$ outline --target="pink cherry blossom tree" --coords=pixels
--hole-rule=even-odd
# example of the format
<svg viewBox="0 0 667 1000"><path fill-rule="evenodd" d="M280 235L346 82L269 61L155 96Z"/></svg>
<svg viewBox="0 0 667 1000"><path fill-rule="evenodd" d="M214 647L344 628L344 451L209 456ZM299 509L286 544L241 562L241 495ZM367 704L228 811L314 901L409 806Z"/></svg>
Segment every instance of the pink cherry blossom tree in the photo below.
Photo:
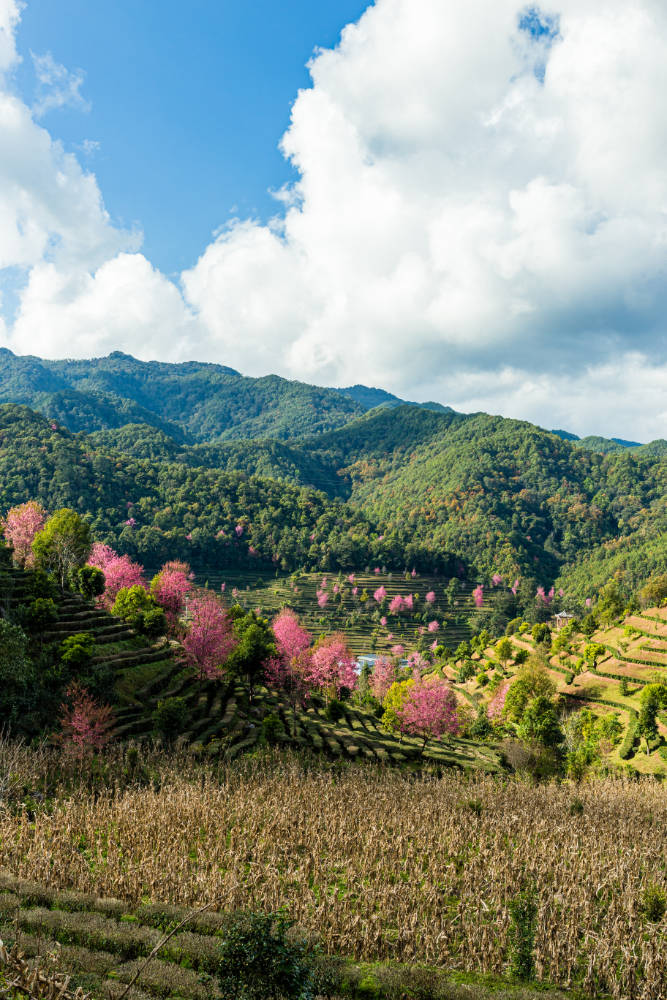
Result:
<svg viewBox="0 0 667 1000"><path fill-rule="evenodd" d="M455 735L459 730L459 723L456 698L449 684L441 678L434 675L416 678L405 699L396 712L400 728L403 733L422 739L422 753L430 739L440 739L445 735Z"/></svg>
<svg viewBox="0 0 667 1000"><path fill-rule="evenodd" d="M8 543L13 549L13 557L16 564L22 568L31 568L34 564L34 556L32 550L32 543L39 532L43 529L46 519L46 513L43 507L33 499L8 510L7 517L0 521L0 526Z"/></svg>
<svg viewBox="0 0 667 1000"><path fill-rule="evenodd" d="M390 602L389 607L390 613L394 614L398 614L402 611L403 607L403 598L399 595L395 595Z"/></svg>
<svg viewBox="0 0 667 1000"><path fill-rule="evenodd" d="M292 710L293 731L296 731L296 713L298 705L304 703L309 695L306 677L310 664L310 635L300 623L297 615L290 609L284 608L271 623L276 642L277 656L270 658L264 665L265 677L269 686L283 689L288 696Z"/></svg>
<svg viewBox="0 0 667 1000"><path fill-rule="evenodd" d="M204 678L213 679L220 677L224 669L224 664L236 645L236 640L231 620L218 600L211 592L201 591L191 599L189 606L190 618L188 630L183 642L183 647L188 661L197 672L200 684Z"/></svg>
<svg viewBox="0 0 667 1000"><path fill-rule="evenodd" d="M480 608L483 606L484 594L484 588L482 585L478 585L473 591L472 594L476 607Z"/></svg>
<svg viewBox="0 0 667 1000"><path fill-rule="evenodd" d="M72 682L66 690L67 702L62 705L60 717L61 731L58 738L66 753L79 759L83 759L102 749L109 740L114 722L113 712L110 706L99 704L90 694L87 689L77 682Z"/></svg>
<svg viewBox="0 0 667 1000"><path fill-rule="evenodd" d="M147 585L144 576L143 567L126 555L121 556L108 546L101 543L95 543L92 548L88 560L89 565L94 566L103 572L105 580L105 589L99 600L100 605L108 609L112 607L120 590L138 585L146 589Z"/></svg>
<svg viewBox="0 0 667 1000"><path fill-rule="evenodd" d="M390 687L397 680L397 670L395 662L387 657L381 656L376 659L373 668L369 681L369 686L372 694L378 701L382 703Z"/></svg>
<svg viewBox="0 0 667 1000"><path fill-rule="evenodd" d="M382 585L376 589L373 595L375 601L380 604L384 601L387 595L386 588Z"/></svg>
<svg viewBox="0 0 667 1000"><path fill-rule="evenodd" d="M165 564L151 582L151 592L157 603L165 612L170 626L174 629L185 606L185 599L193 587L190 577L191 570L187 563L179 561L170 561Z"/></svg>
<svg viewBox="0 0 667 1000"><path fill-rule="evenodd" d="M432 605L436 601L436 596L435 592L431 590L425 596L425 600L427 604Z"/></svg>
<svg viewBox="0 0 667 1000"><path fill-rule="evenodd" d="M340 633L334 633L320 640L314 648L305 672L305 682L323 692L327 701L332 697L339 697L341 690L345 688L352 690L356 687L357 679L356 661L348 646L346 637Z"/></svg>

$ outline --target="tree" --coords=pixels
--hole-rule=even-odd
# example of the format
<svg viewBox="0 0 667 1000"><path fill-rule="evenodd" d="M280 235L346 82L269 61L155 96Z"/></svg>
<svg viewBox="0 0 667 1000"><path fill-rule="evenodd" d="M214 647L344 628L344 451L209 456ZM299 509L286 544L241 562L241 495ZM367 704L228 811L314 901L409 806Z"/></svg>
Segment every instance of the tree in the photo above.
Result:
<svg viewBox="0 0 667 1000"><path fill-rule="evenodd" d="M645 686L640 696L640 706L637 731L639 736L644 738L646 746L646 752L649 753L649 744L658 736L657 716L661 707L667 704L667 685L656 683Z"/></svg>
<svg viewBox="0 0 667 1000"><path fill-rule="evenodd" d="M30 500L9 510L5 519L0 520L0 524L7 542L12 546L14 554L14 560L19 567L28 568L34 565L34 555L32 549L32 544L37 534L43 529L46 518L46 513L43 507L34 500Z"/></svg>
<svg viewBox="0 0 667 1000"><path fill-rule="evenodd" d="M404 680L396 681L392 684L387 692L383 701L384 712L381 721L383 727L388 731L394 733L401 731L399 712L412 687L416 684L415 678L409 678Z"/></svg>
<svg viewBox="0 0 667 1000"><path fill-rule="evenodd" d="M77 571L77 586L80 593L88 600L92 600L96 597L101 597L105 589L105 577L103 571L96 566L90 565L85 565Z"/></svg>
<svg viewBox="0 0 667 1000"><path fill-rule="evenodd" d="M45 526L35 537L32 543L32 549L37 566L55 574L62 590L64 590L73 573L85 564L91 548L91 535L90 526L72 508L62 508L54 513L46 522Z"/></svg>
<svg viewBox="0 0 667 1000"><path fill-rule="evenodd" d="M188 564L180 561L171 561L164 564L160 571L151 582L151 592L156 601L164 610L167 616L170 626L175 627L184 609L186 596L192 590L191 571Z"/></svg>
<svg viewBox="0 0 667 1000"><path fill-rule="evenodd" d="M90 565L96 567L104 573L104 589L102 599L103 604L108 610L113 606L117 596L121 590L131 588L135 586L146 587L143 567L126 555L119 555L110 547L97 543L92 547L89 559Z"/></svg>
<svg viewBox="0 0 667 1000"><path fill-rule="evenodd" d="M238 605L232 612L234 633L236 637L236 645L229 660L229 667L245 680L249 698L252 702L254 688L259 679L264 677L266 663L277 655L275 638L267 620L252 612L244 613Z"/></svg>
<svg viewBox="0 0 667 1000"><path fill-rule="evenodd" d="M109 740L114 720L112 709L107 705L100 705L89 693L86 688L74 681L68 688L66 694L68 701L62 705L60 718L61 728L60 741L67 753L82 759L103 748Z"/></svg>
<svg viewBox="0 0 667 1000"><path fill-rule="evenodd" d="M530 700L539 696L543 696L549 699L553 697L556 688L548 673L546 668L536 657L532 657L519 671L516 678L510 687L505 700L505 714L511 721L519 722Z"/></svg>
<svg viewBox="0 0 667 1000"><path fill-rule="evenodd" d="M667 574L653 575L639 592L638 598L640 603L643 608L654 606L661 606L667 598Z"/></svg>
<svg viewBox="0 0 667 1000"><path fill-rule="evenodd" d="M191 600L189 609L190 613L190 623L183 645L188 661L197 671L200 682L205 678L213 679L221 676L225 664L236 645L236 640L230 619L225 610L214 596L206 592L202 592Z"/></svg>
<svg viewBox="0 0 667 1000"><path fill-rule="evenodd" d="M416 679L396 713L398 718L400 729L405 733L422 739L422 753L429 739L441 739L444 734L455 735L459 730L456 696L448 683L438 676L432 675Z"/></svg>
<svg viewBox="0 0 667 1000"><path fill-rule="evenodd" d="M374 662L369 682L370 691L377 700L382 703L392 685L396 680L397 670L395 662L387 657L380 656Z"/></svg>
<svg viewBox="0 0 667 1000"><path fill-rule="evenodd" d="M302 627L296 614L291 609L285 608L273 619L272 628L276 643L277 655L269 658L264 665L264 672L267 683L272 687L281 688L287 693L292 710L293 730L296 731L296 714L297 706L305 701L307 694L307 686L304 678L309 665L310 655L309 650L311 639L310 634Z"/></svg>
<svg viewBox="0 0 667 1000"><path fill-rule="evenodd" d="M348 646L346 637L340 633L335 633L320 640L315 646L308 665L305 677L307 683L323 692L327 703L331 697L339 698L343 689L353 691L357 683L357 668L356 661Z"/></svg>
<svg viewBox="0 0 667 1000"><path fill-rule="evenodd" d="M554 747L563 742L563 735L553 703L550 698L544 695L540 695L529 700L524 710L517 729L517 735L528 742L538 742L548 747Z"/></svg>
<svg viewBox="0 0 667 1000"><path fill-rule="evenodd" d="M30 690L32 675L32 664L27 654L28 640L22 629L0 617L0 719L5 723L13 725L20 721L26 706L25 702Z"/></svg>
<svg viewBox="0 0 667 1000"><path fill-rule="evenodd" d="M496 656L503 666L513 657L513 646L508 637L503 637L498 643L496 647Z"/></svg>
<svg viewBox="0 0 667 1000"><path fill-rule="evenodd" d="M599 643L588 643L584 648L584 657L593 669L596 668L599 658L606 653L605 646Z"/></svg>
<svg viewBox="0 0 667 1000"><path fill-rule="evenodd" d="M119 590L112 608L112 613L130 624L136 631L152 637L164 635L167 630L167 623L166 616L163 610L157 606L154 598L140 584Z"/></svg>

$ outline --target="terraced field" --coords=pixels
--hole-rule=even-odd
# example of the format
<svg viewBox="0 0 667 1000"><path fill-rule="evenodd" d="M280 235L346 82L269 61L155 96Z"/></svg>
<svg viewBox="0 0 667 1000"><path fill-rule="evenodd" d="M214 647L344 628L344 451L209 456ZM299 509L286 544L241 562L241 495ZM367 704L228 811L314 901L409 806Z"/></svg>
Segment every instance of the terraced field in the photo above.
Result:
<svg viewBox="0 0 667 1000"><path fill-rule="evenodd" d="M229 917L212 909L197 913L166 904L145 904L138 906L121 900L73 891L58 892L45 886L0 872L0 940L7 945L16 944L30 963L57 948L57 968L71 977L69 991L80 988L99 1000L158 1000L163 997L178 1000L216 1000L222 996L216 977L220 941ZM322 967L330 984L327 996L335 994L351 998L375 997L379 1000L397 996L397 985L422 987L428 978L430 996L437 1000L484 1000L491 989L496 1000L528 1000L546 996L554 1000L565 1000L569 991L513 984L495 977L456 974L441 969L413 970L408 967L360 964L340 959ZM152 949L158 949L154 958L147 962ZM182 928L167 938L180 923ZM137 985L130 985L138 973ZM3 970L0 964L0 987Z"/></svg>
<svg viewBox="0 0 667 1000"><path fill-rule="evenodd" d="M596 631L590 639L580 636L572 642L569 650L549 657L549 671L559 693L565 696L574 707L588 706L598 714L616 713L624 728L624 737L636 724L642 687L652 682L667 682L667 608L653 608L639 614L628 616L621 624ZM619 744L609 756L610 763L620 764L630 761L635 770L645 773L667 774L667 712L658 716L659 737L647 755L637 739L628 739L627 755L620 756L623 743ZM475 677L463 684L456 683L456 669L452 666L445 671L455 683L460 700L476 705L489 701L488 680L499 668L493 647L489 647L483 654L475 653L472 657L486 677L481 685ZM606 649L594 668L588 666L576 672L588 642L600 643ZM536 647L529 634L511 636L513 647L533 652ZM502 672L504 677L511 678L519 668L510 661Z"/></svg>
<svg viewBox="0 0 667 1000"><path fill-rule="evenodd" d="M500 769L499 757L494 747L461 739L430 743L422 754L421 741L405 738L400 740L382 729L376 716L343 703L341 718L336 721L329 720L323 701L316 697L294 717L290 707L277 692L261 687L254 693L252 705L248 702L247 691L239 684L210 681L200 685L188 670L182 670L175 675L173 685L164 689L160 680L154 681L135 696L135 704L118 713L117 738L147 739L153 732L152 714L160 699L173 696L184 697L188 711L188 724L182 735L195 752L211 755L222 753L230 759L245 751L253 750L263 742L261 719L274 712L283 727L278 743L297 749L316 751L332 758L375 761L383 764L420 766L424 763L452 766L466 770L496 771Z"/></svg>
<svg viewBox="0 0 667 1000"><path fill-rule="evenodd" d="M356 574L353 585L346 576L326 574L303 574L269 580L257 572L231 575L209 574L207 583L218 591L223 583L229 600L235 599L248 608L259 607L270 616L286 604L297 612L306 628L315 636L323 632L343 630L355 655L388 651L394 644L403 644L408 650L415 649L420 638L420 629L427 630L429 621L437 621L440 629L433 633L423 632L431 643L435 639L451 648L470 637L469 617L476 610L469 585L461 585L455 598L448 598L444 590L448 582L444 577L420 575L414 578L397 574ZM395 595L405 596L413 594L414 611L391 615L386 607ZM328 600L324 609L318 606L317 593L322 590L322 578L327 580L326 588ZM388 595L382 610L372 596L381 585ZM431 591L436 596L433 604L426 604L425 597ZM387 617L387 624L382 626L381 617ZM334 585L340 589L334 594Z"/></svg>

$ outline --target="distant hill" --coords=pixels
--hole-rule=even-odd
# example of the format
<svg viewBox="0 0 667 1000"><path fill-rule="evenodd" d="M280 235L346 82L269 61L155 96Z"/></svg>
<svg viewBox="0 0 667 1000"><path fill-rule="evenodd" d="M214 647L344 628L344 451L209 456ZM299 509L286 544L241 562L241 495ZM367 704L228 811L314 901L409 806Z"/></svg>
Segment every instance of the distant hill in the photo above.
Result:
<svg viewBox="0 0 667 1000"><path fill-rule="evenodd" d="M403 400L385 390L358 384L350 387L342 388L335 390L351 398L362 406L366 411L379 406L399 406L406 404L440 412L454 412L451 407L432 401L421 403Z"/></svg>
<svg viewBox="0 0 667 1000"><path fill-rule="evenodd" d="M272 375L259 378L246 377L224 365L194 362L177 363L143 362L118 351L106 357L88 360L51 361L29 356L17 356L5 348L0 348L0 402L23 404L55 420L73 432L116 429L129 424L147 424L160 430L178 442L191 444L234 439L269 438L283 440L331 430L377 406L399 406L404 402L386 391L358 385L347 389L322 388ZM436 403L410 404L445 412L449 409Z"/></svg>
<svg viewBox="0 0 667 1000"><path fill-rule="evenodd" d="M618 438L608 438L592 435L581 438L575 434L560 429L551 431L551 433L563 439L571 442L577 447L587 451L593 451L603 454L627 451L647 457L661 457L667 455L667 440L660 439L644 444L634 441Z"/></svg>

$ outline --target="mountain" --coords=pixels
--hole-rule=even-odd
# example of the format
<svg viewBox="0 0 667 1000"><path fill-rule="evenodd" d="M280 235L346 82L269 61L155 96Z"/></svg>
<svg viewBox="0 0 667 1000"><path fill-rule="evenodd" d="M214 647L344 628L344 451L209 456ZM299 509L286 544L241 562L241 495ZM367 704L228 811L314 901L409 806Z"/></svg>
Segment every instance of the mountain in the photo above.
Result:
<svg viewBox="0 0 667 1000"><path fill-rule="evenodd" d="M230 367L198 362L177 363L143 362L117 351L107 357L88 360L49 361L30 356L17 356L5 348L0 348L0 402L24 404L76 432L116 429L129 424L146 424L157 428L178 442L191 444L224 440L273 438L283 440L333 429L377 406L399 406L404 401L382 390L357 385L348 389L321 388L271 375L259 378L245 377ZM411 404L444 411L450 409L437 403Z"/></svg>
<svg viewBox="0 0 667 1000"><path fill-rule="evenodd" d="M461 574L476 583L500 574L506 584L520 580L516 611L534 601L536 586L562 585L568 599L580 602L613 577L630 593L652 573L667 571L667 459L624 450L607 454L583 449L529 423L481 414L442 413L407 405L376 408L337 429L286 442L268 439L187 445L146 424L76 436L24 407L0 406L0 510L33 496L49 508L69 504L89 516L97 536L152 567L167 558L187 558L200 572L230 568L357 570L370 566Z"/></svg>
<svg viewBox="0 0 667 1000"><path fill-rule="evenodd" d="M441 412L454 412L452 408L436 402L430 401L423 403L419 403L403 400L385 390L358 384L350 387L342 388L335 390L351 398L362 406L366 411L379 406L398 406L407 403L411 405Z"/></svg>
<svg viewBox="0 0 667 1000"><path fill-rule="evenodd" d="M177 364L143 362L118 352L93 360L50 361L28 356L20 358L4 348L0 349L0 402L25 404L73 431L90 431L120 427L130 423L144 423L159 428L177 440L190 443L228 439L270 437L282 440L339 426L365 411L361 404L335 390L306 385L271 375L259 379L245 377L225 366L195 362Z"/></svg>

